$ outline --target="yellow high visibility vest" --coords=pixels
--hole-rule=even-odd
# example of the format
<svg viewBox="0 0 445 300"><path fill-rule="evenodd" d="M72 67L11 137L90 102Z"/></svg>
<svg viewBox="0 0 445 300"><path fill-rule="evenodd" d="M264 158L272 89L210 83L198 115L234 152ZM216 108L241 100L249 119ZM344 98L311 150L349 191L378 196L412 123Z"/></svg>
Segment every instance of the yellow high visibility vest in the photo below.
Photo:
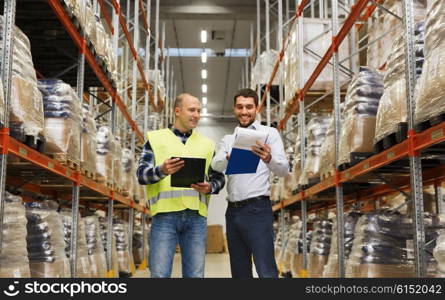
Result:
<svg viewBox="0 0 445 300"><path fill-rule="evenodd" d="M213 141L193 131L191 136L187 140L185 144L169 129L163 129L155 131L151 131L146 134L152 148L157 165L161 165L165 160L174 157L189 157L202 158L206 159L205 174L207 175L210 164L214 154L215 148ZM169 175L158 182L154 184L150 184L146 186L146 192L148 201L150 205L150 210L152 217L158 213L179 211L187 209L197 210L201 216L207 217L207 209L210 196L202 194L191 188L183 188L171 187L171 176Z"/></svg>

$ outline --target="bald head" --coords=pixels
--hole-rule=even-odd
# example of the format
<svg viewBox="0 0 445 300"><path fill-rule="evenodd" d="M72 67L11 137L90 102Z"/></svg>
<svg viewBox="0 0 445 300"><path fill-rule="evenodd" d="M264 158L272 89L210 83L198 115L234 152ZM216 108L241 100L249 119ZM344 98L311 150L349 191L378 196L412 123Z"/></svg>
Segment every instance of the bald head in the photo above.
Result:
<svg viewBox="0 0 445 300"><path fill-rule="evenodd" d="M188 93L181 93L175 98L174 107L174 108L178 107L181 108L183 104L184 100L191 101L195 101L199 103L199 100L195 97Z"/></svg>
<svg viewBox="0 0 445 300"><path fill-rule="evenodd" d="M197 126L200 118L201 106L199 100L195 97L187 93L182 93L177 96L174 103L175 122L174 126L181 131L185 132L189 131Z"/></svg>

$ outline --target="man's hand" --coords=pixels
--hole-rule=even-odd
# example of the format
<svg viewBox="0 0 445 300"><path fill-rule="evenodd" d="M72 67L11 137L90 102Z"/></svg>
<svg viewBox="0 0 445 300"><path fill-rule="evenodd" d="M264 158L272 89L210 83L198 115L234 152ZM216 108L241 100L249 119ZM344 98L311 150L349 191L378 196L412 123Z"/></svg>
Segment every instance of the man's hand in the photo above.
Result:
<svg viewBox="0 0 445 300"><path fill-rule="evenodd" d="M210 183L206 182L198 182L200 183L192 184L191 187L192 188L197 191L204 194L210 194L211 192L211 187Z"/></svg>
<svg viewBox="0 0 445 300"><path fill-rule="evenodd" d="M266 144L261 143L261 142L258 141L256 142L258 146L252 146L252 151L261 158L262 161L266 163L269 163L272 157L271 156L271 148Z"/></svg>
<svg viewBox="0 0 445 300"><path fill-rule="evenodd" d="M169 159L165 160L161 167L162 172L167 175L170 175L175 173L181 169L184 166L185 162L186 161L179 159L181 158L172 158L174 159Z"/></svg>

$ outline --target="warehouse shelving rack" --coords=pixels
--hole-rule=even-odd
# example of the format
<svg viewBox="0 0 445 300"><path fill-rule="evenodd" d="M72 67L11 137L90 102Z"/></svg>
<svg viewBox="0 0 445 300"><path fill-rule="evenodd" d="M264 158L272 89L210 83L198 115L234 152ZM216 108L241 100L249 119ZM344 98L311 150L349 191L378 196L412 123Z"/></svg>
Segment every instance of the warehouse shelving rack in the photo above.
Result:
<svg viewBox="0 0 445 300"><path fill-rule="evenodd" d="M445 140L445 124L441 123L421 132L414 132L414 110L415 64L413 42L414 31L413 0L403 0L404 16L396 16L402 21L405 35L406 69L408 121L408 135L407 139L343 171L336 170L335 175L308 188L294 191L294 195L287 199L283 199L273 207L273 211L280 211L281 225L284 230L284 209L301 209L303 240L306 244L307 220L307 212L335 208L337 212L338 252L339 278L345 276L344 238L343 213L346 206L366 203L365 210L369 210L380 196L394 192L404 193L412 198L414 229L413 233L416 276L423 278L426 274L425 251L425 238L423 214L423 185L434 185L438 213L444 212L441 186L445 176L443 162L437 154L444 151L442 144ZM333 101L335 123L336 161L338 161L338 145L341 127L339 107L342 95L339 81L340 63L337 50L346 37L355 39L358 32L381 6L381 1L361 0L345 3L339 0L330 0L332 27L332 42L307 82L300 82L296 88L294 101L280 122L279 129L283 130L283 139L287 142L286 136L298 123L301 140L305 139L305 115L309 106L313 105L330 97ZM333 68L333 90L308 103L306 98L312 85L330 61ZM296 24L299 41L299 54L303 54L302 27L305 16L313 14L315 1L300 0L295 5L295 15L285 24ZM367 36L360 38L360 48L352 49L351 56L357 56L371 44L377 41L366 41ZM307 270L308 265L306 245L303 245L303 269ZM275 69L279 65L286 50L286 41L281 48L280 56L275 65ZM304 167L305 155L304 143L301 143L301 166ZM319 195L331 197L331 201L316 201ZM340 25L339 8L347 13ZM297 123L291 119L298 113ZM263 94L262 106L267 102ZM299 69L301 79L304 71ZM435 159L427 157L436 154ZM364 185L359 182L373 182ZM276 74L272 74L270 82ZM357 69L351 68L354 73Z"/></svg>
<svg viewBox="0 0 445 300"><path fill-rule="evenodd" d="M76 27L63 5L63 1L49 0L30 4L47 6L46 13L52 15L51 23L57 30L68 33L60 44L49 46L60 52L57 47L62 45L67 52L61 55L77 61L76 64L56 73L73 86L77 86L77 93L79 98L90 102L90 109L95 104L100 107L96 97L87 97L84 91L88 89L93 90L95 86L102 86L110 96L108 105L110 109L103 114L112 113L107 117L115 134L117 126L117 113L121 115L124 123L131 129L131 149L134 154L144 141L144 136L135 120L140 119L144 125L144 132L148 131L147 123L149 100L152 108L151 113L156 113L162 102L147 81L144 73L149 71L150 57L150 46L154 44L155 50L155 69L158 69L158 42L151 43L150 20L150 0L147 0L145 4L140 0L134 3L133 41L132 39L118 0L112 0L113 12L113 25L111 22L106 5L111 2L100 0L94 0L94 13L103 14L114 38L113 49L117 55L119 46L127 53L131 52L133 56L133 79L131 87L133 91L132 100L128 99L124 84L129 81L125 73L117 83L110 80L89 48L82 31ZM108 187L82 175L80 171L71 169L9 136L9 130L7 126L0 131L1 166L0 179L0 247L1 249L4 203L4 192L7 185L15 189L20 189L34 194L50 196L72 205L72 228L77 229L80 198L85 200L86 207L90 209L107 209L108 230L107 235L107 249L111 249L113 212L117 209L129 209L129 252L132 246L131 240L134 223L134 210L139 211L143 230L144 246L144 259L139 269L147 268L145 223L149 215L149 210L145 207L145 203L138 203L134 200L120 194L112 188ZM18 7L15 0L4 1L4 14L3 48L1 70L1 77L4 84L5 104L4 124L8 124L12 65L12 31L16 18L16 12L29 3L21 1ZM146 34L145 71L136 50L139 45L139 16L143 16L143 30ZM143 101L144 109L142 114L136 116L136 93L137 85L136 78L137 69L143 81L144 91ZM73 230L71 241L72 245L70 259L72 277L75 277L77 238L77 230ZM22 162L14 165L6 171L8 155L20 158ZM159 0L156 0L156 30L158 33L159 7ZM128 57L120 56L119 62L121 66L128 65ZM107 251L107 259L108 269L111 270L111 251ZM28 10L26 17L32 16L37 19L41 16L34 15L40 11L36 10L30 14ZM69 52L77 48L77 59L73 59ZM39 75L39 58L33 58ZM167 94L172 96L171 83L167 88ZM119 22L126 41L119 34ZM112 271L108 271L108 276L113 277ZM157 33L154 41L160 40ZM174 80L170 72L170 83ZM131 105L131 115L127 110ZM33 36L29 36L32 43ZM38 184L32 182L38 180Z"/></svg>

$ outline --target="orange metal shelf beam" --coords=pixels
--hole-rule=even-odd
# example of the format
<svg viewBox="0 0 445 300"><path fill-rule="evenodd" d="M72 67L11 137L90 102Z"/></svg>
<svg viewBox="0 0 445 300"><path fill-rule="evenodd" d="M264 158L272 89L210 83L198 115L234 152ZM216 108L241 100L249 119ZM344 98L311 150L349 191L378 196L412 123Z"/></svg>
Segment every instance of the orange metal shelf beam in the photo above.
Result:
<svg viewBox="0 0 445 300"><path fill-rule="evenodd" d="M98 3L99 1L101 11L104 16L111 33L114 34L114 27L113 27L111 18L109 14L104 0L98 0Z"/></svg>
<svg viewBox="0 0 445 300"><path fill-rule="evenodd" d="M71 37L78 48L79 48L80 52L84 54L87 61L94 72L121 111L123 115L138 138L143 144L144 140L144 136L139 129L135 121L131 117L127 110L125 105L120 97L114 89L106 76L103 71L99 66L90 50L86 46L86 40L82 37L74 26L61 4L58 0L47 0L49 4L52 8L54 12L68 33Z"/></svg>

